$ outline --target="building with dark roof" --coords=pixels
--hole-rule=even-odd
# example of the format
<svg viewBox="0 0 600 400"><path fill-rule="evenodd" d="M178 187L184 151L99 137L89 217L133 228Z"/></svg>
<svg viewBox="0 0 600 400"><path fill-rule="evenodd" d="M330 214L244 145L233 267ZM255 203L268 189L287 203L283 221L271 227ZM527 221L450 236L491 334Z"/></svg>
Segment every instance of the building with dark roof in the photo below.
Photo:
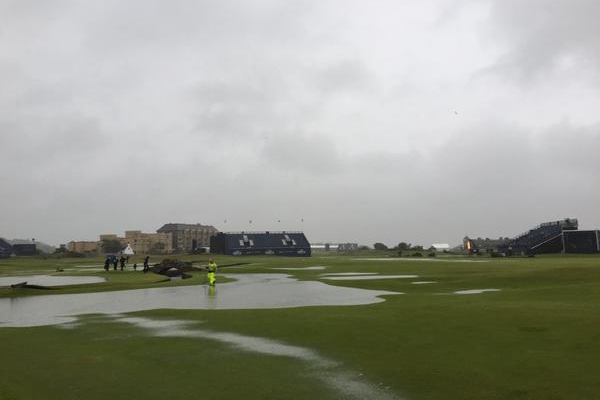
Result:
<svg viewBox="0 0 600 400"><path fill-rule="evenodd" d="M11 245L7 240L0 238L0 258L6 258L10 256L13 252L12 246Z"/></svg>
<svg viewBox="0 0 600 400"><path fill-rule="evenodd" d="M167 223L157 230L158 233L170 233L172 236L172 246L173 252L182 253L195 251L201 248L210 246L210 237L218 233L218 230L214 227L209 225L195 224L171 223Z"/></svg>
<svg viewBox="0 0 600 400"><path fill-rule="evenodd" d="M238 255L273 255L292 256L311 257L311 251L310 243L302 232L267 232L237 232L219 233L211 237L210 244L210 252L215 254Z"/></svg>
<svg viewBox="0 0 600 400"><path fill-rule="evenodd" d="M35 243L20 243L16 244L13 244L12 247L14 254L18 256L27 256L36 255L38 252L37 247Z"/></svg>

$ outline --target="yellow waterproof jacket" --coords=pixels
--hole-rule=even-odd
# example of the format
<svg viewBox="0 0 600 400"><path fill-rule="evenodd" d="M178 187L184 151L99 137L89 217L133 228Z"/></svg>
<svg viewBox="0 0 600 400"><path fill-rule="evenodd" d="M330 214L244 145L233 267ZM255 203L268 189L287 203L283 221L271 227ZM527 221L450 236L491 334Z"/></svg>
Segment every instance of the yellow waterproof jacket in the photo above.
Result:
<svg viewBox="0 0 600 400"><path fill-rule="evenodd" d="M208 271L211 272L217 272L217 264L214 262L209 262L208 267Z"/></svg>

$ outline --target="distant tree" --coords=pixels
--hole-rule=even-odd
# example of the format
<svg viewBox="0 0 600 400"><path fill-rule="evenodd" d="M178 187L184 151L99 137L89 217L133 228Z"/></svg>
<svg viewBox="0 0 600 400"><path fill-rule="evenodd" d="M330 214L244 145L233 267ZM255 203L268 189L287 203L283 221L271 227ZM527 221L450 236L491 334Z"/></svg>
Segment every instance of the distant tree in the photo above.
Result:
<svg viewBox="0 0 600 400"><path fill-rule="evenodd" d="M411 244L409 243L404 242L400 242L398 245L398 250L403 251L409 250L411 248Z"/></svg>
<svg viewBox="0 0 600 400"><path fill-rule="evenodd" d="M412 250L420 252L423 251L423 246L419 245L416 245L411 248Z"/></svg>
<svg viewBox="0 0 600 400"><path fill-rule="evenodd" d="M428 249L429 252L435 252L436 250L437 249L433 246L430 246Z"/></svg>
<svg viewBox="0 0 600 400"><path fill-rule="evenodd" d="M378 242L374 244L374 249L377 250L388 250L388 248L385 244Z"/></svg>
<svg viewBox="0 0 600 400"><path fill-rule="evenodd" d="M65 244L61 244L54 252L54 254L61 254L66 253L68 252Z"/></svg>
<svg viewBox="0 0 600 400"><path fill-rule="evenodd" d="M107 253L118 253L121 249L121 244L119 240L113 239L103 239L101 244L102 252Z"/></svg>

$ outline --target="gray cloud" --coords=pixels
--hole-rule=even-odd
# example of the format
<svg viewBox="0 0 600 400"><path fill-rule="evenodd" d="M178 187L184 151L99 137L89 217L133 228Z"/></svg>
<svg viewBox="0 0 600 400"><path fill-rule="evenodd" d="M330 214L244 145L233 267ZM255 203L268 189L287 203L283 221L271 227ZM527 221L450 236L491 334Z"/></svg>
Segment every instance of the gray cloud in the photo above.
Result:
<svg viewBox="0 0 600 400"><path fill-rule="evenodd" d="M273 139L266 141L262 154L263 158L272 166L283 170L307 172L312 174L321 175L327 175L338 172L344 167L330 138L324 135L307 135L297 132L293 132L282 135L273 136Z"/></svg>
<svg viewBox="0 0 600 400"><path fill-rule="evenodd" d="M359 92L369 88L373 83L373 79L370 73L364 64L356 60L343 60L318 72L315 78L317 88L326 93L335 93L352 91Z"/></svg>
<svg viewBox="0 0 600 400"><path fill-rule="evenodd" d="M522 83L532 79L547 79L551 73L566 70L571 74L585 73L595 75L600 63L600 48L599 44L600 30L596 17L600 12L600 4L592 0L565 1L561 0L549 1L533 0L529 1L492 1L491 18L496 39L506 44L507 50L495 65L494 69L517 79ZM580 76L573 75L574 80Z"/></svg>
<svg viewBox="0 0 600 400"><path fill-rule="evenodd" d="M434 0L426 3L309 1L275 2L112 1L90 4L64 0L50 3L4 2L0 5L0 127L0 177L5 190L0 198L0 237L34 237L56 244L75 239L95 239L98 234L133 229L152 231L167 222L203 222L224 230L259 229L303 229L312 241L410 242L428 245L434 242L458 243L464 234L487 236L510 235L543 221L573 216L592 228L600 227L595 149L599 148L598 29L593 20L597 6L590 1L517 2Z"/></svg>

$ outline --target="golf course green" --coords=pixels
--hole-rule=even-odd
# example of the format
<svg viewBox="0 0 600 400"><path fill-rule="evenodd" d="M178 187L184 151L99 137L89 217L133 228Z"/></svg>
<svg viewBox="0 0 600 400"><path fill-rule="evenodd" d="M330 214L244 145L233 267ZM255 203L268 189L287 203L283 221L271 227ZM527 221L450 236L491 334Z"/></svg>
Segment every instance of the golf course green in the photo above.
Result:
<svg viewBox="0 0 600 400"><path fill-rule="evenodd" d="M208 290L205 271L192 272L189 279L171 280L158 274L133 271L131 265L124 271L103 271L103 258L13 258L0 260L0 277L45 275L104 277L105 282L36 288L0 287L0 399L61 399L403 399L412 400L555 399L599 399L600 386L600 257L596 255L550 255L527 258L491 258L483 256L394 257L392 252L371 252L356 254L315 254L309 258L286 258L271 256L215 257L218 264L249 263L219 268L215 291ZM91 313L84 308L67 322L23 327L2 325L14 307L37 296L58 296L58 301L77 295L106 292L105 302L117 301L119 291L162 289L167 293L189 286L196 290L200 300L225 301L237 283L236 274L285 274L300 282L318 282L330 286L390 292L365 305L285 305L285 289L272 292L271 285L245 292L250 305L254 294L277 296L279 308L177 309L161 307L132 312ZM178 259L205 266L209 255L188 255Z"/></svg>

